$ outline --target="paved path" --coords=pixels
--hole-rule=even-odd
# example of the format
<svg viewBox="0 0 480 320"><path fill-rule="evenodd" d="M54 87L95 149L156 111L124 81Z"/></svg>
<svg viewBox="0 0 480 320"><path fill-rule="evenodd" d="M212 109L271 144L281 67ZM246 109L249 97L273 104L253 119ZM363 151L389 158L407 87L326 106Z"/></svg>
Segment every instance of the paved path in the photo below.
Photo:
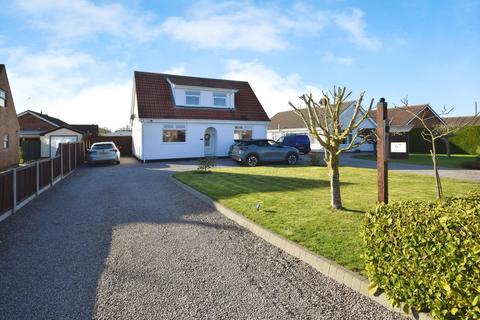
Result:
<svg viewBox="0 0 480 320"><path fill-rule="evenodd" d="M291 257L238 226L170 182L168 176L174 170L181 170L191 167L192 163L173 163L140 164L136 163L82 168L0 224L0 319L269 319L401 319L398 315L389 312L373 302L326 278L305 264Z"/></svg>

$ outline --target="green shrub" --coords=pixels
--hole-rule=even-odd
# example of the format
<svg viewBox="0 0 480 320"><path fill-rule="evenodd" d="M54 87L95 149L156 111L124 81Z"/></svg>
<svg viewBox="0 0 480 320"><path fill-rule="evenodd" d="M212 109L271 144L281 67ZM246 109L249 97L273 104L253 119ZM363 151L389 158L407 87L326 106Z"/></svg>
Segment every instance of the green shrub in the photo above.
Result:
<svg viewBox="0 0 480 320"><path fill-rule="evenodd" d="M449 138L449 141L458 148L469 154L480 154L480 126L466 126L458 131L453 137Z"/></svg>
<svg viewBox="0 0 480 320"><path fill-rule="evenodd" d="M211 172L210 169L214 168L216 165L216 158L214 157L205 157L199 159L198 162L197 172L202 173L207 173Z"/></svg>
<svg viewBox="0 0 480 320"><path fill-rule="evenodd" d="M450 147L451 154L480 154L480 126L466 126L458 131L451 137L449 137ZM424 140L421 135L422 128L414 128L409 133L409 151L412 153L430 153L431 144ZM436 145L437 153L442 154L446 153L446 143L442 140L437 140Z"/></svg>
<svg viewBox="0 0 480 320"><path fill-rule="evenodd" d="M433 202L406 201L383 205L378 205L376 209L366 214L366 221L362 235L364 243L364 257L367 274L373 286L383 289L395 306L402 302L418 311L430 311L436 319L480 319L480 189L464 197L450 198Z"/></svg>

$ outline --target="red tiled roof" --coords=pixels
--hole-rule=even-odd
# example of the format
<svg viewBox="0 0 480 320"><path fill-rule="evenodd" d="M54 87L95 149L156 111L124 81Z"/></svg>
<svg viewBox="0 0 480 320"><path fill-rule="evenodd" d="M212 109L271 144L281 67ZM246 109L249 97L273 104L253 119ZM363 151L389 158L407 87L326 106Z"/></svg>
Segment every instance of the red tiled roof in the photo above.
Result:
<svg viewBox="0 0 480 320"><path fill-rule="evenodd" d="M203 119L226 120L265 121L270 121L270 120L248 82L240 81L213 79L144 72L135 71L134 77L139 118L178 119ZM192 107L176 106L172 95L172 91L167 79L173 83L179 85L238 90L235 94L235 109L223 109L203 107Z"/></svg>

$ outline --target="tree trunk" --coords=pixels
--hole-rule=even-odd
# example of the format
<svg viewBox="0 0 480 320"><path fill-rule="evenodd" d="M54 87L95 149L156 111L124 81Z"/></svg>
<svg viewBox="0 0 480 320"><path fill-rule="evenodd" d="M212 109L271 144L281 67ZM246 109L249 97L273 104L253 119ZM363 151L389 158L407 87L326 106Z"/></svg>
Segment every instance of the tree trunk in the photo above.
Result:
<svg viewBox="0 0 480 320"><path fill-rule="evenodd" d="M431 155L432 159L434 172L436 185L437 193L437 198L439 199L443 197L443 191L442 189L440 177L438 171L436 159L436 153L435 140L433 140L432 143Z"/></svg>
<svg viewBox="0 0 480 320"><path fill-rule="evenodd" d="M451 157L451 152L450 143L448 139L448 137L445 137L441 139L445 142L446 152L447 156L450 157Z"/></svg>
<svg viewBox="0 0 480 320"><path fill-rule="evenodd" d="M334 210L338 210L343 208L341 198L340 182L339 163L339 156L333 153L326 151L325 158L327 165L329 173L330 180L331 198L331 208Z"/></svg>

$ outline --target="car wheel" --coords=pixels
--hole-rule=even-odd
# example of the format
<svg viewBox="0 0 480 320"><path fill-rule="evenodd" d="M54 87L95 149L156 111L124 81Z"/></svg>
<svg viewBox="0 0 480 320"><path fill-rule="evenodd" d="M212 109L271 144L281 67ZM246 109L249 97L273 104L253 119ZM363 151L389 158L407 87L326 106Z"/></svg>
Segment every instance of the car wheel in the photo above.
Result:
<svg viewBox="0 0 480 320"><path fill-rule="evenodd" d="M294 153L290 153L289 155L288 153L286 160L287 164L292 165L296 164L298 160L298 156Z"/></svg>
<svg viewBox="0 0 480 320"><path fill-rule="evenodd" d="M255 155L249 155L246 159L246 164L251 167L255 167L258 164L259 160L257 156Z"/></svg>

